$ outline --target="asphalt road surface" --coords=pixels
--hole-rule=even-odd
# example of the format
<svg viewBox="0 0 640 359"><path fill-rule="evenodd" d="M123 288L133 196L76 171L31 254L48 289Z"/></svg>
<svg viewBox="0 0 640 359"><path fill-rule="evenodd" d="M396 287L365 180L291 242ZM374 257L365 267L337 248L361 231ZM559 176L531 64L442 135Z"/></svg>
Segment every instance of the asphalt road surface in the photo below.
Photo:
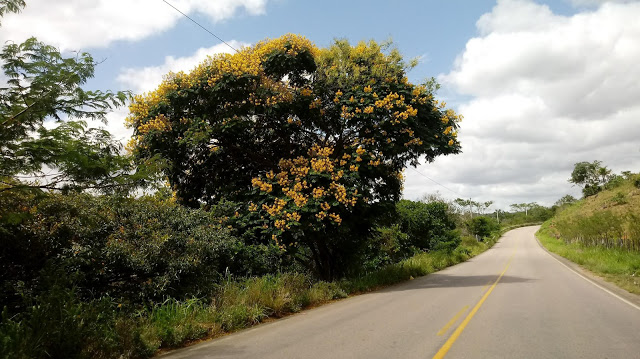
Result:
<svg viewBox="0 0 640 359"><path fill-rule="evenodd" d="M599 288L570 270L544 251L535 240L534 234L538 227L525 227L508 232L493 248L469 261L436 273L379 291L350 298L204 343L169 353L162 358L369 358L618 358L640 359L640 310Z"/></svg>

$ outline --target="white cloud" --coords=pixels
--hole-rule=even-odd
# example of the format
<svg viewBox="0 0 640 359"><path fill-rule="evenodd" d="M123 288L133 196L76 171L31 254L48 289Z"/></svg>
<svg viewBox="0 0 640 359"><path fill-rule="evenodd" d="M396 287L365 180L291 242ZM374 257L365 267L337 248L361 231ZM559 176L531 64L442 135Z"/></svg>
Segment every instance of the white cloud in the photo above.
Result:
<svg viewBox="0 0 640 359"><path fill-rule="evenodd" d="M2 21L2 34L0 40L4 41L9 40L20 42L31 36L35 36L40 40L59 47L63 50L75 50L90 47L104 47L117 40L136 41L173 27L183 16L160 0L29 0L24 10L18 14L8 14ZM264 14L267 0L216 0L212 1L184 0L172 0L171 3L186 14L200 13L217 22L230 18L243 11L251 15Z"/></svg>
<svg viewBox="0 0 640 359"><path fill-rule="evenodd" d="M605 3L629 3L636 2L639 0L570 0L570 1L574 6L583 7L590 7L597 6L601 5Z"/></svg>
<svg viewBox="0 0 640 359"><path fill-rule="evenodd" d="M494 200L504 209L511 203L537 201L549 205L566 193L579 194L579 190L566 182L575 162L601 160L617 172L624 170L640 171L640 77L640 69L636 64L640 62L640 3L604 3L599 8L569 16L556 15L546 6L523 0L500 0L491 12L482 16L477 23L479 36L469 40L451 72L440 77L444 85L471 99L457 108L465 116L460 133L464 154L440 158L432 164L420 166L419 170L454 190L455 194L443 189L411 171L407 172L405 196L415 198L438 189L446 196Z"/></svg>
<svg viewBox="0 0 640 359"><path fill-rule="evenodd" d="M219 53L229 53L234 51L230 47L224 44L219 44L212 47L199 49L192 55L184 57L179 57L167 56L162 65L139 68L129 68L122 70L116 79L127 88L131 90L135 93L147 92L155 89L161 83L163 76L171 72L179 72L181 71L188 72L204 60L209 56ZM239 49L249 44L239 42L234 40L227 42L234 48Z"/></svg>

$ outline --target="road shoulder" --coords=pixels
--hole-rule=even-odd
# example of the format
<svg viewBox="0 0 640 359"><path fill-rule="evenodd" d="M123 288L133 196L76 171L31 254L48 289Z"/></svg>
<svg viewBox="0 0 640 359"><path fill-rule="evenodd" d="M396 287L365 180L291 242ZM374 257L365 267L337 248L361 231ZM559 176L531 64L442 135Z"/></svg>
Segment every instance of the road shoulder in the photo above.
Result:
<svg viewBox="0 0 640 359"><path fill-rule="evenodd" d="M572 271L601 289L605 291L639 310L640 310L640 296L629 292L608 281L594 273L586 269L578 264L571 261L564 257L550 251L542 244L536 233L535 237L536 241L541 248L559 262Z"/></svg>

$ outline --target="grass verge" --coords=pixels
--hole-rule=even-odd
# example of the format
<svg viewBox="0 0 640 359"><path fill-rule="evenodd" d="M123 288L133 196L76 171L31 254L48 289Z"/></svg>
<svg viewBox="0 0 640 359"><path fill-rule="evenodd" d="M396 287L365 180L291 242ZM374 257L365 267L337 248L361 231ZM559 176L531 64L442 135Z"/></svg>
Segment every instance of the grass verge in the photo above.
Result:
<svg viewBox="0 0 640 359"><path fill-rule="evenodd" d="M586 269L603 278L632 293L640 294L640 253L633 252L618 248L607 248L600 246L585 246L578 243L568 243L558 237L554 229L550 226L550 222L545 222L536 234L539 240L546 249L582 266Z"/></svg>

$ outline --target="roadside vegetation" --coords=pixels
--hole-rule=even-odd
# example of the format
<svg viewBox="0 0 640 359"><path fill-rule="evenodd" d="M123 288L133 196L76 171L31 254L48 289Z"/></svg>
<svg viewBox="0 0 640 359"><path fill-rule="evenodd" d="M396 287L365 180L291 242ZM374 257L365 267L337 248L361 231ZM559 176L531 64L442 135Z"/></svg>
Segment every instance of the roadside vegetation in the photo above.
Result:
<svg viewBox="0 0 640 359"><path fill-rule="evenodd" d="M0 327L0 355L9 358L73 358L118 357L141 358L150 357L161 349L173 348L198 339L215 336L259 323L270 317L280 317L330 301L418 277L464 261L492 246L501 234L494 231L480 241L454 225L461 218L443 202L416 202L404 200L398 204L397 216L390 227L377 227L367 250L361 254L361 265L349 275L333 281L324 281L289 259L278 247L248 244L237 237L214 214L217 210L187 209L165 198L152 197L128 198L82 194L46 194L32 195L6 191L1 193L3 219L15 218L2 222L2 302L4 307ZM430 237L419 235L418 230L430 231Z"/></svg>
<svg viewBox="0 0 640 359"><path fill-rule="evenodd" d="M584 198L578 201L564 196L557 204L558 210L553 218L543 224L537 235L541 242L547 249L576 263L633 293L640 294L640 175L625 171L619 175L613 174L598 161L577 163L570 181L582 185Z"/></svg>

